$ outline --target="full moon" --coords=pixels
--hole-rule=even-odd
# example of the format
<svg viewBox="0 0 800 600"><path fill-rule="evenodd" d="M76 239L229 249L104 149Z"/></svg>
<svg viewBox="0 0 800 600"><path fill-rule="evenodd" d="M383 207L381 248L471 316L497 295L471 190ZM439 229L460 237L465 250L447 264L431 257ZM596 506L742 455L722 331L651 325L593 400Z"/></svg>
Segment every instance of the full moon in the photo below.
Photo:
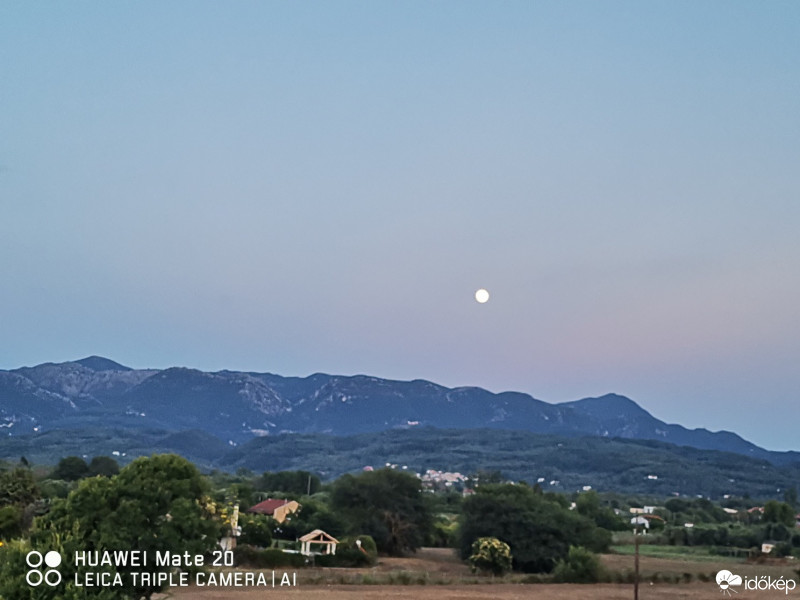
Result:
<svg viewBox="0 0 800 600"><path fill-rule="evenodd" d="M475 298L477 302L482 303L486 303L489 299L490 296L488 291L482 288L475 291Z"/></svg>

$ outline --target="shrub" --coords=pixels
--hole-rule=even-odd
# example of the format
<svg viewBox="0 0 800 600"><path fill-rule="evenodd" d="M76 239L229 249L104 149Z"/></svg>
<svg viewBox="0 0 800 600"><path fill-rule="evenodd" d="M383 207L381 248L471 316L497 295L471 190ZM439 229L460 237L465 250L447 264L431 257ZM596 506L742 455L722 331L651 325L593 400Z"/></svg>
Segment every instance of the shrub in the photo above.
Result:
<svg viewBox="0 0 800 600"><path fill-rule="evenodd" d="M262 550L246 545L239 545L234 550L234 554L235 564L259 568L296 567L302 567L307 564L306 557L300 554L286 553L276 549L268 549Z"/></svg>
<svg viewBox="0 0 800 600"><path fill-rule="evenodd" d="M571 546L566 559L561 559L557 564L554 571L554 580L558 582L567 583L596 583L600 581L603 574L601 565L597 556L581 546Z"/></svg>
<svg viewBox="0 0 800 600"><path fill-rule="evenodd" d="M359 535L357 536L347 536L340 539L340 543L337 547L337 555L341 548L350 548L358 550L358 546L357 541L361 541L360 546L372 560L377 558L377 547L373 538L368 535Z"/></svg>
<svg viewBox="0 0 800 600"><path fill-rule="evenodd" d="M337 547L335 555L320 555L316 556L314 562L316 566L333 567L348 567L353 568L373 566L377 560L377 552L376 545L371 536L363 535L354 537L345 537L341 539Z"/></svg>
<svg viewBox="0 0 800 600"><path fill-rule="evenodd" d="M354 568L371 566L375 561L366 553L361 551L354 547L344 547L338 546L336 554L315 556L314 562L316 566L329 567L339 567Z"/></svg>
<svg viewBox="0 0 800 600"><path fill-rule="evenodd" d="M272 542L271 518L260 515L256 515L244 514L240 519L242 532L238 542L248 545L269 548Z"/></svg>
<svg viewBox="0 0 800 600"><path fill-rule="evenodd" d="M484 537L476 539L472 546L472 554L468 559L474 573L477 570L495 575L502 575L511 569L512 563L512 559L509 545L493 537Z"/></svg>
<svg viewBox="0 0 800 600"><path fill-rule="evenodd" d="M19 536L22 532L23 511L19 506L12 505L0 507L0 539L11 539Z"/></svg>

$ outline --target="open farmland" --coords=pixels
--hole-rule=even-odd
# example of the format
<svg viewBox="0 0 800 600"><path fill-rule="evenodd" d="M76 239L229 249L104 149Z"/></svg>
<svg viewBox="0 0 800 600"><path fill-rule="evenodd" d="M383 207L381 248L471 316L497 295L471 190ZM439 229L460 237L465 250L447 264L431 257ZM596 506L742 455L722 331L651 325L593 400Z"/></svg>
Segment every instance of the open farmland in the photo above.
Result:
<svg viewBox="0 0 800 600"><path fill-rule="evenodd" d="M180 600L197 598L201 600L254 600L258 599L285 600L527 600L533 598L559 600L611 600L633 598L633 587L629 585L605 584L592 585L557 584L486 584L480 585L424 586L392 586L388 585L370 586L314 586L291 589L249 590L224 589L206 590L191 588L159 597ZM653 585L641 590L640 598L656 600L678 599L695 600L714 598L719 591L713 583L684 585ZM760 592L759 597L770 597L769 592Z"/></svg>
<svg viewBox="0 0 800 600"><path fill-rule="evenodd" d="M186 600L197 598L201 600L252 600L264 598L275 600L496 600L518 600L534 598L558 600L605 600L633 598L633 585L629 583L609 583L588 585L537 583L525 583L527 576L518 574L506 576L502 581L474 575L448 549L426 548L407 558L383 558L376 567L369 569L303 569L298 572L298 587L258 589L189 588L172 590L160 596L158 600ZM727 560L722 557L718 561L698 560L696 556L688 555L671 558L642 556L640 562L641 580L639 597L643 600L679 599L696 600L716 598L720 591L712 579L717 570L726 568L744 576L767 575L774 577L796 577L800 565L792 561L769 564L748 564L740 560ZM619 554L603 555L603 563L611 572L625 575L633 570L633 557ZM740 590L740 598L756 598L787 597L783 592ZM685 581L686 573L691 574L690 582L672 583L664 582Z"/></svg>

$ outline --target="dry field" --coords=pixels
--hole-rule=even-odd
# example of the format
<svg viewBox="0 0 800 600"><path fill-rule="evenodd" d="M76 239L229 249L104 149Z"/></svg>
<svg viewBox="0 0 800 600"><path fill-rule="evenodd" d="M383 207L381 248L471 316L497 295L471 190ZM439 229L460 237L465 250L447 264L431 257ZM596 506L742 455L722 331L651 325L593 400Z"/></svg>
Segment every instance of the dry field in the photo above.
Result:
<svg viewBox="0 0 800 600"><path fill-rule="evenodd" d="M612 600L633 598L633 584L600 584L590 585L522 583L524 576L517 575L509 576L500 583L489 578L476 576L447 549L423 549L414 556L407 558L384 558L373 569L302 569L297 572L298 587L294 588L228 588L190 588L174 589L156 598L160 600L253 600L260 599L283 600L434 600ZM720 569L726 568L744 576L761 575L796 577L797 564L750 565L737 561L697 561L668 558L641 557L640 566L642 578L639 596L640 600L711 600L724 598L713 580L700 582L697 576L711 577ZM625 572L633 569L633 556L605 555L602 562L613 571ZM735 597L742 600L749 598L760 600L787 596L782 592L741 590ZM692 574L692 583L663 583L664 578L683 576L686 572ZM374 584L352 585L366 577ZM792 595L800 593L799 587Z"/></svg>
<svg viewBox="0 0 800 600"><path fill-rule="evenodd" d="M285 600L529 600L533 599L550 600L628 600L633 598L633 585L600 584L596 585L548 584L481 584L475 585L429 586L353 586L299 587L291 590L269 589L265 591L247 590L202 590L190 588L162 597L183 600L197 598L201 600L254 600L258 599ZM718 597L719 591L713 583L702 584L649 586L641 587L640 600L712 600ZM770 598L769 593L764 592L759 598Z"/></svg>

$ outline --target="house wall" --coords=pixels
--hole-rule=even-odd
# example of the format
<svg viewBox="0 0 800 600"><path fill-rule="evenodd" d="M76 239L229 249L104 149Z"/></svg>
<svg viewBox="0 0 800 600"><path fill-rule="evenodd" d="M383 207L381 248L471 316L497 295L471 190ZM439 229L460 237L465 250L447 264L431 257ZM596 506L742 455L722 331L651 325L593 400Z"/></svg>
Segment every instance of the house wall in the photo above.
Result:
<svg viewBox="0 0 800 600"><path fill-rule="evenodd" d="M283 523L290 514L296 512L300 507L299 503L293 500L283 505L274 510L273 517L278 523Z"/></svg>

